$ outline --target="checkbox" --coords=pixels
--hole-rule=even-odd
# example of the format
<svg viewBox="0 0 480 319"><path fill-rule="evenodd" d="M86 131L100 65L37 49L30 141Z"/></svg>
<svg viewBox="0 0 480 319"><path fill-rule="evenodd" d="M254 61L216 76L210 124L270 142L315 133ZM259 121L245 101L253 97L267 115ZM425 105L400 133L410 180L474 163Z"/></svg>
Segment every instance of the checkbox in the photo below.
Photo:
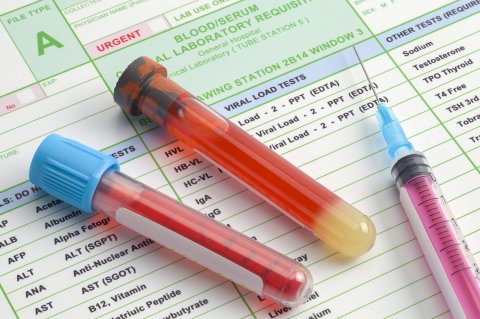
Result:
<svg viewBox="0 0 480 319"><path fill-rule="evenodd" d="M169 26L166 21L163 17L157 17L159 18L152 19L152 20L148 22L148 26L149 26L153 33L157 33L162 31L168 28Z"/></svg>
<svg viewBox="0 0 480 319"><path fill-rule="evenodd" d="M35 100L36 100L36 98L35 94L31 88L24 90L17 93L17 97L21 105L27 104Z"/></svg>

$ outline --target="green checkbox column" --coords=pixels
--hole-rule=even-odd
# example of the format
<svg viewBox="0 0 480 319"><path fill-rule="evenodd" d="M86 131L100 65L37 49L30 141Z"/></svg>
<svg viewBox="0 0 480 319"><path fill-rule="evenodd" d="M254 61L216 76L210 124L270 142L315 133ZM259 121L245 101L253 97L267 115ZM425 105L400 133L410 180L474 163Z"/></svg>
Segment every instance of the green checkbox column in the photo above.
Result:
<svg viewBox="0 0 480 319"><path fill-rule="evenodd" d="M1 17L2 22L38 81L86 62L89 60L77 41L75 36L58 11L52 1L41 1L12 12Z"/></svg>

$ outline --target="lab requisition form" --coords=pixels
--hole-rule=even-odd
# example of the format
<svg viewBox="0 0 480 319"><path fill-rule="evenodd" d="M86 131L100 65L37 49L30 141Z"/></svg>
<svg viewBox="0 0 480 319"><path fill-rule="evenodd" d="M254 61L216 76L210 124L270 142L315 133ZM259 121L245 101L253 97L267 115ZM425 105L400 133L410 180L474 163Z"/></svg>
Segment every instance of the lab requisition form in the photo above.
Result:
<svg viewBox="0 0 480 319"><path fill-rule="evenodd" d="M400 204L390 175L389 160L374 117L376 101L351 47L356 45L381 100L390 103L416 148L427 155L474 256L480 257L480 1L353 0L349 1L296 0L286 1L185 0L171 1L135 0L47 0L1 2L0 13L0 318L311 318L451 318ZM48 195L28 181L28 169L33 152L45 136L53 132L76 139L118 159L126 173L217 220L301 262L312 271L315 287L306 304L294 309L273 304L100 214L88 215ZM112 90L123 69L139 55L146 55L168 67L169 75L217 111L371 217L378 230L377 242L370 252L355 261L343 258L219 169L143 117L127 117L112 100Z"/></svg>

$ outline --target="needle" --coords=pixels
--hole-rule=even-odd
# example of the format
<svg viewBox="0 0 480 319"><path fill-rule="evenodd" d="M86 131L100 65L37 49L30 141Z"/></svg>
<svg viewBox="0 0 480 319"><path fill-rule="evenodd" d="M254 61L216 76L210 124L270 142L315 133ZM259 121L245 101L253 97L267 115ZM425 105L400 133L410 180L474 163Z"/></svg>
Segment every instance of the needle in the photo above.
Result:
<svg viewBox="0 0 480 319"><path fill-rule="evenodd" d="M371 81L371 80L361 59L356 49L355 45L353 45L353 49L357 57L364 72L372 90L374 94L377 101L379 100L377 94L375 90L375 88Z"/></svg>

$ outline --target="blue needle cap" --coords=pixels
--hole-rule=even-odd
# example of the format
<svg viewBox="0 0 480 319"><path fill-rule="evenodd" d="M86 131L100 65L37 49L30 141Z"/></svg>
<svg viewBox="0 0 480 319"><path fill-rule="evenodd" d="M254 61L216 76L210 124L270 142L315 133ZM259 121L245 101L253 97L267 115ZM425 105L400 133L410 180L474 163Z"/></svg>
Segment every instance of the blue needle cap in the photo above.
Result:
<svg viewBox="0 0 480 319"><path fill-rule="evenodd" d="M379 123L380 129L383 135L384 139L387 144L388 148L388 153L391 159L396 160L403 156L402 155L414 152L415 150L412 144L408 140L398 120L391 109L384 103L378 104L376 116Z"/></svg>

